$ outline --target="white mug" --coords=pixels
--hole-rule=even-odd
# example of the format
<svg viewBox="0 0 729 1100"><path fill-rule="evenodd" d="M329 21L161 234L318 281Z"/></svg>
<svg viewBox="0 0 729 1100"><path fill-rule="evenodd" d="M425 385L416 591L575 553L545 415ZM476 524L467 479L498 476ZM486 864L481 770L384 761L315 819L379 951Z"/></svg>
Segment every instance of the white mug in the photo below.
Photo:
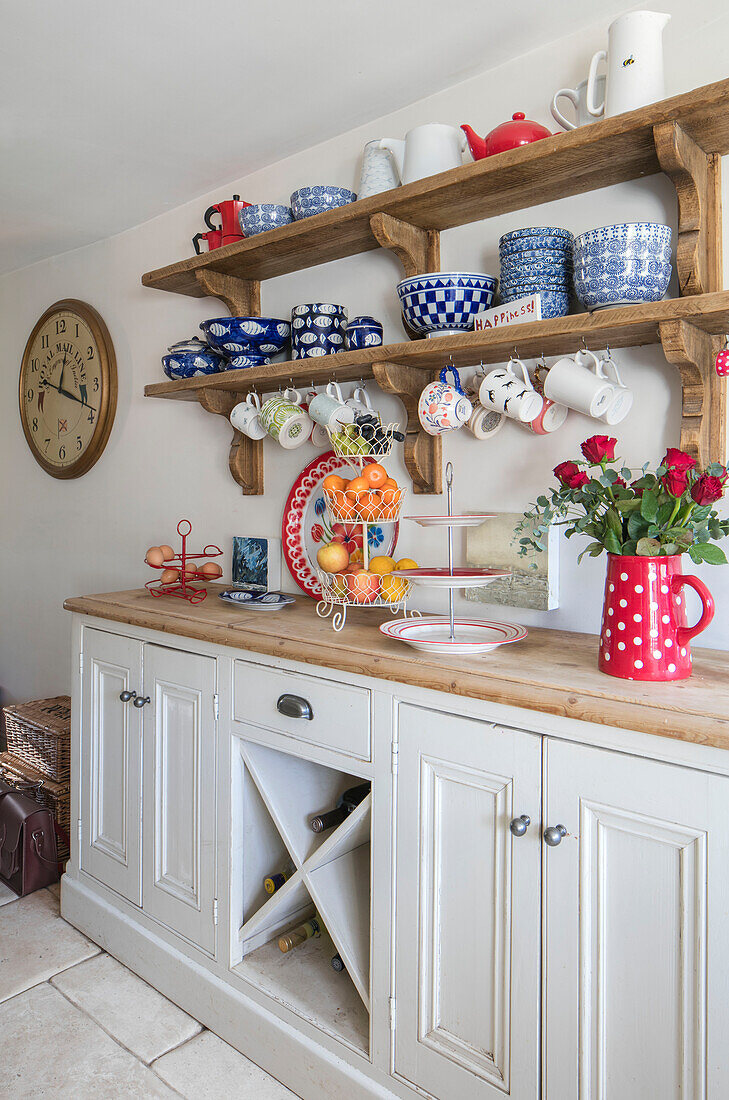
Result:
<svg viewBox="0 0 729 1100"><path fill-rule="evenodd" d="M575 88L563 88L558 90L553 97L551 105L551 113L555 120L566 130L573 130L579 127L596 121L596 117L589 112L587 105L587 92L588 80L586 79L577 84ZM574 105L576 116L576 122L571 121L564 116L557 106L558 100L562 97L567 99ZM595 79L596 95L604 102L605 94L605 78L603 74Z"/></svg>
<svg viewBox="0 0 729 1100"><path fill-rule="evenodd" d="M598 359L592 352L582 349L573 357L563 357L552 366L544 381L544 396L550 400L591 416L598 417L607 411L614 396L612 386L603 375ZM584 359L592 362L590 366L585 365Z"/></svg>
<svg viewBox="0 0 729 1100"><path fill-rule="evenodd" d="M309 413L312 419L330 432L337 431L342 424L352 424L354 420L354 411L345 404L339 384L335 382L329 382L324 393L319 394L309 403Z"/></svg>
<svg viewBox="0 0 729 1100"><path fill-rule="evenodd" d="M369 395L364 386L357 386L350 397L344 402L348 408L352 409L355 415L375 415L375 411L371 402Z"/></svg>
<svg viewBox="0 0 729 1100"><path fill-rule="evenodd" d="M321 449L330 447L331 441L328 433L325 427L314 421L310 438L312 444L317 448ZM306 400L302 406L308 411L311 401L317 397L317 391L313 386L306 396Z"/></svg>
<svg viewBox="0 0 729 1100"><path fill-rule="evenodd" d="M534 420L523 426L535 435L547 435L559 429L564 423L567 418L569 410L566 406L545 398L542 409Z"/></svg>
<svg viewBox="0 0 729 1100"><path fill-rule="evenodd" d="M268 399L261 407L260 420L266 431L285 449L293 449L305 443L309 438L312 428L312 423L306 411L301 408L301 397L297 390L286 389L283 393Z"/></svg>
<svg viewBox="0 0 729 1100"><path fill-rule="evenodd" d="M475 404L471 415L466 425L476 439L482 440L493 437L503 426L507 418L504 413L500 413L492 409L487 409L479 404Z"/></svg>
<svg viewBox="0 0 729 1100"><path fill-rule="evenodd" d="M255 440L264 438L268 434L266 429L261 423L259 415L261 408L260 399L256 393L249 393L245 400L237 404L232 410L229 418L232 425L236 430Z"/></svg>
<svg viewBox="0 0 729 1100"><path fill-rule="evenodd" d="M520 359L512 358L504 368L498 368L489 372L483 379L479 388L479 401L486 409L493 409L511 418L526 423L533 421L539 414L543 406L543 398L534 389L525 365Z"/></svg>
<svg viewBox="0 0 729 1100"><path fill-rule="evenodd" d="M600 419L605 423L612 426L622 422L628 414L633 404L633 393L622 381L615 363L608 352L606 357L600 362L601 374L609 380L612 385L613 393L612 400L607 409L600 415Z"/></svg>

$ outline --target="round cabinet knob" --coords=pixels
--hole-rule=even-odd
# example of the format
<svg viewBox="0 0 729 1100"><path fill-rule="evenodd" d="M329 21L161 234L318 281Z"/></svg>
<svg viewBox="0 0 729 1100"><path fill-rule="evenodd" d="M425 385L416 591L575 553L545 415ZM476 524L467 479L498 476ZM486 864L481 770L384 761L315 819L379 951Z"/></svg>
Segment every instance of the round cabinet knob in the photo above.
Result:
<svg viewBox="0 0 729 1100"><path fill-rule="evenodd" d="M144 707L144 705L151 701L149 696L145 697L141 697L137 696L134 700L133 706L140 709Z"/></svg>
<svg viewBox="0 0 729 1100"><path fill-rule="evenodd" d="M546 844L553 847L558 846L566 835L568 831L564 825L558 823L558 825L545 828L543 835Z"/></svg>
<svg viewBox="0 0 729 1100"><path fill-rule="evenodd" d="M509 825L510 831L514 837L521 837L526 833L527 829L531 823L531 818L527 815L521 815L520 817L516 817L511 820Z"/></svg>
<svg viewBox="0 0 729 1100"><path fill-rule="evenodd" d="M119 697L121 702L126 703L136 697L136 691L125 690L121 692Z"/></svg>

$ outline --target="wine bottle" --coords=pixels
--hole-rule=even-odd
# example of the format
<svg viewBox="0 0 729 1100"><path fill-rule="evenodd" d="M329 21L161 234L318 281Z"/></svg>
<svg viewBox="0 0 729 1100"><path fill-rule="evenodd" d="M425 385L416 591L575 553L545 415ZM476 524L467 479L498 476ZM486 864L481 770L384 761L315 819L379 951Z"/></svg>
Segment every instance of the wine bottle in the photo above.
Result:
<svg viewBox="0 0 729 1100"><path fill-rule="evenodd" d="M264 889L268 894L272 895L283 886L286 881L291 877L294 872L294 868L290 868L282 872L276 872L264 878L263 883Z"/></svg>
<svg viewBox="0 0 729 1100"><path fill-rule="evenodd" d="M344 971L345 967L344 963L339 953L336 953L331 960L331 965L334 970L338 972Z"/></svg>
<svg viewBox="0 0 729 1100"><path fill-rule="evenodd" d="M321 929L318 918L315 916L308 921L304 922L280 937L278 941L278 946L282 953L287 953L296 947L306 942L309 938L321 936Z"/></svg>
<svg viewBox="0 0 729 1100"><path fill-rule="evenodd" d="M338 801L336 806L333 810L317 815L310 820L310 827L316 834L340 824L370 793L371 785L369 781L345 791Z"/></svg>

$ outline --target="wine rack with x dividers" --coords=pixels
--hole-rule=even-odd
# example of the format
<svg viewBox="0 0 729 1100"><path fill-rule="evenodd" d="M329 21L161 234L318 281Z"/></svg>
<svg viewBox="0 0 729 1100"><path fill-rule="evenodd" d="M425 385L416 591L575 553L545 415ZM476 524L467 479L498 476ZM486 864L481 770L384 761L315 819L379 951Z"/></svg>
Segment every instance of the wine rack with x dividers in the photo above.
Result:
<svg viewBox="0 0 729 1100"><path fill-rule="evenodd" d="M351 381L373 376L383 390L402 397L408 416L404 455L415 493L442 493L442 441L423 432L417 417L417 399L423 387L450 355L458 367L506 360L516 344L521 358L572 353L583 338L590 348L661 344L666 358L679 371L682 387L680 444L702 464L726 458L726 385L714 372L714 358L729 327L729 293L723 292L720 179L720 156L729 152L729 80L724 80L619 116L613 117L460 167L145 274L143 285L198 297L218 297L234 315L260 315L260 280L382 247L396 253L407 276L440 269L440 234L442 230L663 171L675 186L678 203L677 273L681 297L497 329L379 347L146 386L145 396L198 401L206 411L225 416L254 387L260 393L293 382ZM235 432L229 455L230 472L246 495L263 493L263 444Z"/></svg>

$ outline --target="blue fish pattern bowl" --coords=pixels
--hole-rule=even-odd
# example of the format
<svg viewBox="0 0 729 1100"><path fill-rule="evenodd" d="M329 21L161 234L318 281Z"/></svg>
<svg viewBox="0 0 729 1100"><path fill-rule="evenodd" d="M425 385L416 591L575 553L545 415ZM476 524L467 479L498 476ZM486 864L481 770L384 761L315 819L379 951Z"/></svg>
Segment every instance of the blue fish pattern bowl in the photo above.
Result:
<svg viewBox="0 0 729 1100"><path fill-rule="evenodd" d="M345 337L346 350L356 350L372 346L380 346L383 342L383 325L372 316L360 316L355 318L347 325Z"/></svg>
<svg viewBox="0 0 729 1100"><path fill-rule="evenodd" d="M342 187L322 185L301 188L290 196L291 209L295 220L301 220L329 210L344 206L356 201L357 195L348 189Z"/></svg>
<svg viewBox="0 0 729 1100"><path fill-rule="evenodd" d="M168 353L162 357L162 364L165 375L171 380L176 380L188 378L198 375L209 375L218 373L225 369L225 360L206 343L195 336L192 340L181 341L168 347Z"/></svg>
<svg viewBox="0 0 729 1100"><path fill-rule="evenodd" d="M574 286L577 297L589 311L638 303L662 300L667 290L672 272L671 255L672 228L659 223L622 223L588 231L575 239Z"/></svg>
<svg viewBox="0 0 729 1100"><path fill-rule="evenodd" d="M283 351L290 336L290 322L281 318L258 317L250 317L228 317L216 318L201 322L200 327L210 344L228 357L241 354L269 356Z"/></svg>
<svg viewBox="0 0 729 1100"><path fill-rule="evenodd" d="M289 207L279 204L253 204L241 209L239 213L239 222L241 230L246 237L251 237L260 233L291 223L294 215Z"/></svg>
<svg viewBox="0 0 729 1100"><path fill-rule="evenodd" d="M455 272L434 272L411 277L397 283L397 292L400 299L403 314L410 327L418 332L436 336L471 330L476 314L493 306L498 279L490 274Z"/></svg>
<svg viewBox="0 0 729 1100"><path fill-rule="evenodd" d="M224 370L244 369L257 366L266 365L271 361L269 355L245 354L241 353L229 357L225 363Z"/></svg>
<svg viewBox="0 0 729 1100"><path fill-rule="evenodd" d="M347 311L344 306L330 303L309 303L295 306L292 310L291 323L292 359L300 359L337 353L344 350L347 321Z"/></svg>

